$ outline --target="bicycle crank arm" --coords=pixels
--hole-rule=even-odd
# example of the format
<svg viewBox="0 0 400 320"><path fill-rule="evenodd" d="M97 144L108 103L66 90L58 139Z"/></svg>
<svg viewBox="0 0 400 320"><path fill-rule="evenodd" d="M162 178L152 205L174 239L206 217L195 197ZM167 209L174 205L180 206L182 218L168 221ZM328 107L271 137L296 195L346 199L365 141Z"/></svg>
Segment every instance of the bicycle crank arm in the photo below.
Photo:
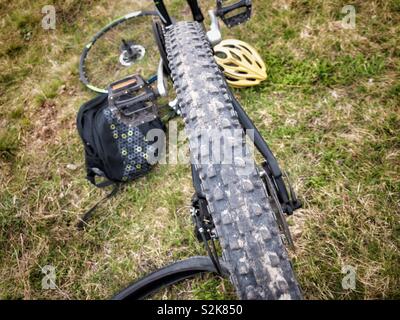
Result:
<svg viewBox="0 0 400 320"><path fill-rule="evenodd" d="M206 34L208 39L212 46L216 45L222 41L222 37L216 13L214 10L209 10L208 12L211 20L210 29Z"/></svg>

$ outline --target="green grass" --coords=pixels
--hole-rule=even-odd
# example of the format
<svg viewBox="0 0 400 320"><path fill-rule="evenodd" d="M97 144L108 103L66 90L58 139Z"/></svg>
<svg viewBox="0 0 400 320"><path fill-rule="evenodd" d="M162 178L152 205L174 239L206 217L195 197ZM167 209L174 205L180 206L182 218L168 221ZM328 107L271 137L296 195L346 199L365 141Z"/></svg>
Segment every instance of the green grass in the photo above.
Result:
<svg viewBox="0 0 400 320"><path fill-rule="evenodd" d="M400 19L400 1L353 1L357 13L355 30L345 30L340 27L341 9L347 1L267 1L255 0L253 18L246 24L230 30L223 28L224 35L250 42L258 49L267 67L268 79L256 87L234 91L266 139L282 165L290 174L292 181L305 206L288 220L298 249L291 254L305 297L311 299L394 299L400 297L400 233L399 214L400 174L400 107L399 91L400 53L399 49ZM78 232L75 227L78 217L105 195L105 191L96 190L84 179L84 163L82 146L75 127L75 117L79 106L93 95L80 84L77 70L79 55L83 46L100 27L114 18L137 8L134 4L86 1L55 1L57 16L56 30L42 30L41 25L41 8L47 1L22 1L0 3L2 25L0 62L0 299L105 299L139 277L170 262L190 256L207 254L195 238L188 208L192 191L189 167L183 165L171 166L159 165L147 176L126 186L122 192L99 208L86 232ZM160 299L234 299L234 292L228 281L205 275L167 289L154 296ZM54 265L57 273L57 290L41 290L42 275L40 266ZM342 289L342 268L346 264L357 268L356 290ZM190 18L190 13L180 0L169 1L175 16ZM202 1L208 9L214 2Z"/></svg>

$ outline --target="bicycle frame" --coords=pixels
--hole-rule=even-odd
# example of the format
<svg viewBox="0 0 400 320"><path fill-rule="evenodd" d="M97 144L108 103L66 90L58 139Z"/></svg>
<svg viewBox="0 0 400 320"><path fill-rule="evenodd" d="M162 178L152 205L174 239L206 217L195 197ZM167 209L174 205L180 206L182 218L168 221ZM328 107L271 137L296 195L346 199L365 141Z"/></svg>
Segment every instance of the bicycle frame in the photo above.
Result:
<svg viewBox="0 0 400 320"><path fill-rule="evenodd" d="M154 0L154 3L162 21L165 26L168 26L172 24L172 20L167 10L163 0ZM198 4L197 0L187 0L187 4L188 3L192 13L193 19L198 22L203 22L204 18L204 17Z"/></svg>

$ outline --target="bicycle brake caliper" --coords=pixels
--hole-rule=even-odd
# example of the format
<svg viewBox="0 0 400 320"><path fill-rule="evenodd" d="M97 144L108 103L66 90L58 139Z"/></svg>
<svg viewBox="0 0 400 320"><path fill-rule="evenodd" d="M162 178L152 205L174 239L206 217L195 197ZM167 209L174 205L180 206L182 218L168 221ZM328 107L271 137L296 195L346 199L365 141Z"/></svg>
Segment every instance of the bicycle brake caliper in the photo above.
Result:
<svg viewBox="0 0 400 320"><path fill-rule="evenodd" d="M195 233L197 238L199 242L203 242L206 249L211 260L219 274L222 274L222 269L220 264L218 255L214 241L217 237L215 230L215 226L213 222L212 216L210 214L208 209L207 200L204 198L199 197L196 193L192 199L192 207L191 212L194 224L195 224ZM209 242L211 245L210 247Z"/></svg>
<svg viewBox="0 0 400 320"><path fill-rule="evenodd" d="M200 243L203 241L203 237L201 235L199 231L202 228L205 233L205 237L207 241L214 237L215 237L214 232L215 227L213 223L212 218L209 212L208 213L207 203L206 199L200 198L195 195L192 200L192 215L193 221L195 225L195 231L196 237Z"/></svg>
<svg viewBox="0 0 400 320"><path fill-rule="evenodd" d="M300 201L297 197L292 187L288 177L286 173L282 173L278 176L274 176L274 175L269 165L266 161L262 163L262 167L264 172L268 176L272 183L273 188L283 212L288 215L293 215L294 211L302 207L302 203ZM283 178L284 176L286 179L286 184ZM289 193L287 188L287 187L289 188Z"/></svg>

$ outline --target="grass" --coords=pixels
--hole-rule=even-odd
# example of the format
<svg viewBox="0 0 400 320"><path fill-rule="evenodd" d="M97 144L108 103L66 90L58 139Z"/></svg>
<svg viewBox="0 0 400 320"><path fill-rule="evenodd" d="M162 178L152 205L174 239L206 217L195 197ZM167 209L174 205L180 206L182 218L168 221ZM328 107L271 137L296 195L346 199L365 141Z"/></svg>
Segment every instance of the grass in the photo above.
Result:
<svg viewBox="0 0 400 320"><path fill-rule="evenodd" d="M298 249L292 254L294 265L306 299L400 299L400 235L399 212L400 177L400 82L400 51L399 47L400 21L399 1L352 1L357 13L355 29L342 29L340 23L344 1L295 1L287 0L267 1L255 0L253 18L246 24L231 30L224 29L224 34L250 42L258 49L267 66L268 78L260 86L235 91L246 110L259 128L284 168L290 173L293 184L305 206L288 220ZM85 179L82 148L75 126L75 116L80 105L94 95L79 83L77 68L80 51L93 33L112 18L143 6L130 1L111 3L104 1L54 1L57 12L56 30L42 30L41 25L41 8L47 1L22 1L0 3L2 32L0 36L0 235L0 299L106 299L133 280L170 262L206 252L194 237L188 209L192 190L189 167L182 165L157 167L147 176L125 187L123 191L100 207L87 232L78 232L74 226L79 216L103 196L105 192L93 189ZM161 299L234 299L232 286L226 281L208 275L167 289L155 296ZM56 266L56 290L41 290L43 265ZM355 290L344 290L341 285L344 265L351 265L357 269ZM178 19L190 16L180 0L168 1ZM207 9L214 4L209 1L202 1Z"/></svg>

